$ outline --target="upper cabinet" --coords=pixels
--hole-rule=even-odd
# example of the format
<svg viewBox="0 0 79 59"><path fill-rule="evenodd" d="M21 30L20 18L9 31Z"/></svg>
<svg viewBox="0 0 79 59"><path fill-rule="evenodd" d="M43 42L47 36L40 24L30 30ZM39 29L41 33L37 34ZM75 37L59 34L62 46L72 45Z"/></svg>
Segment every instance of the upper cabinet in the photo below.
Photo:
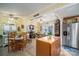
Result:
<svg viewBox="0 0 79 59"><path fill-rule="evenodd" d="M67 24L79 22L79 16L72 16L70 17L65 17L63 20L63 22Z"/></svg>

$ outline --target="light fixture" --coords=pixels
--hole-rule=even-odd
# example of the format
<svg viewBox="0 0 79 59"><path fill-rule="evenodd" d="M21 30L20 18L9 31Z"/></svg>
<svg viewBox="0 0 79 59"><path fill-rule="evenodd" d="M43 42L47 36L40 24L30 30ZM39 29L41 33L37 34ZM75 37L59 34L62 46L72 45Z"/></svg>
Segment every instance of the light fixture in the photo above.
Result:
<svg viewBox="0 0 79 59"><path fill-rule="evenodd" d="M13 20L14 15L13 14L9 14L9 20Z"/></svg>
<svg viewBox="0 0 79 59"><path fill-rule="evenodd" d="M14 17L14 15L13 14L9 14L9 17L8 24L15 24Z"/></svg>

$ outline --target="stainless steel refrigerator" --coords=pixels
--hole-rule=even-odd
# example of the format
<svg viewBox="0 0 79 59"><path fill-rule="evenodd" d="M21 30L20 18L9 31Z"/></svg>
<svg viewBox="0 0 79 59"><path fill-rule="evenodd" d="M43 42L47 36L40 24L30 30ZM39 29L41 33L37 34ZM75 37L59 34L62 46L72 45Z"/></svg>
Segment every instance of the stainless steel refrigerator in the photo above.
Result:
<svg viewBox="0 0 79 59"><path fill-rule="evenodd" d="M68 24L67 29L67 39L65 39L65 45L75 48L79 49L79 23L70 23L72 24Z"/></svg>

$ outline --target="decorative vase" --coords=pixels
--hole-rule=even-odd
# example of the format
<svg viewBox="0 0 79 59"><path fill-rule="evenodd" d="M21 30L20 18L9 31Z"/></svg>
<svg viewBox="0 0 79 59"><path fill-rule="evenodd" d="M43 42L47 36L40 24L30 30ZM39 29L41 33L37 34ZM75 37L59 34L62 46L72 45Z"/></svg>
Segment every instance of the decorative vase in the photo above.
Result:
<svg viewBox="0 0 79 59"><path fill-rule="evenodd" d="M51 40L51 35L50 36L49 34L48 39Z"/></svg>

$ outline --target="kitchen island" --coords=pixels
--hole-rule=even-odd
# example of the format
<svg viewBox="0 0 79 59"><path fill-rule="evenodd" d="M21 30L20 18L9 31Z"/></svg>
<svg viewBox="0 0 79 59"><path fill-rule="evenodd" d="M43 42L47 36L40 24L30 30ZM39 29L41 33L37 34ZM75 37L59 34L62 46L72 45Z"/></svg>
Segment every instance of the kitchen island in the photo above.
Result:
<svg viewBox="0 0 79 59"><path fill-rule="evenodd" d="M60 41L60 37L56 37L52 36L50 40L47 35L46 37L38 38L36 41L36 55L39 56L59 56L60 54L61 46Z"/></svg>

